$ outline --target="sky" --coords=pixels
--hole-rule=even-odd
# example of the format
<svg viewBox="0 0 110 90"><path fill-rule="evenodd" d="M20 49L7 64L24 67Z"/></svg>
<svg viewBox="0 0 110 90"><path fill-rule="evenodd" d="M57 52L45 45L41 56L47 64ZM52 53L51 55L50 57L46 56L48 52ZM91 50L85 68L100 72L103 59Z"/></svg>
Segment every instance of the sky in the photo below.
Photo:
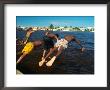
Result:
<svg viewBox="0 0 110 90"><path fill-rule="evenodd" d="M82 27L94 27L94 16L16 16L16 25L19 26L25 27L28 26L26 27L30 26L28 27L37 26L43 27L46 26L50 26L50 24L53 24L55 26L67 26Z"/></svg>

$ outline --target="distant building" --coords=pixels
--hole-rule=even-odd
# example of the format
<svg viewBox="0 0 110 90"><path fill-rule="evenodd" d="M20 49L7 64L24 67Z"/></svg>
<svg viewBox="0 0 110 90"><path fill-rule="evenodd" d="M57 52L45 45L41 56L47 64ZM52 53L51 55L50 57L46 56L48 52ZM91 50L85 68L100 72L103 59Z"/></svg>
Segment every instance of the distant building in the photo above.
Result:
<svg viewBox="0 0 110 90"><path fill-rule="evenodd" d="M92 32L94 32L94 27L87 27L88 30Z"/></svg>
<svg viewBox="0 0 110 90"><path fill-rule="evenodd" d="M32 27L34 31L37 31L37 27Z"/></svg>
<svg viewBox="0 0 110 90"><path fill-rule="evenodd" d="M55 27L54 29L50 29L50 27L46 27L45 25L45 27L41 27L35 26L36 27L32 27L34 31L41 30L46 31L44 30L55 31L87 31L94 32L94 27L61 27L63 26L59 27ZM22 30L20 31L24 30L25 30L25 31L29 28L31 27L25 27L17 26L16 29L18 30Z"/></svg>
<svg viewBox="0 0 110 90"><path fill-rule="evenodd" d="M60 30L64 29L64 27L58 27L60 28L56 28Z"/></svg>
<svg viewBox="0 0 110 90"><path fill-rule="evenodd" d="M84 30L87 28L83 27L78 28L82 31L86 31Z"/></svg>
<svg viewBox="0 0 110 90"><path fill-rule="evenodd" d="M93 29L93 27L87 27L87 29Z"/></svg>
<svg viewBox="0 0 110 90"><path fill-rule="evenodd" d="M20 27L24 30L26 28L24 27Z"/></svg>

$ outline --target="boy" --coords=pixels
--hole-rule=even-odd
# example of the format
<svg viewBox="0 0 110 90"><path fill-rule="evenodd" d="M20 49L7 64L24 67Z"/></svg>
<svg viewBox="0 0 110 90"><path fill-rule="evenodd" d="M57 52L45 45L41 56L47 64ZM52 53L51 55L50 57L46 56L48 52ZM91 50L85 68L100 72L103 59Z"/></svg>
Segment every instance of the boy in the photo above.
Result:
<svg viewBox="0 0 110 90"><path fill-rule="evenodd" d="M72 41L75 41L81 48L82 53L83 52L85 48L79 43L81 42L74 37L76 36L71 35L67 35L62 39L58 40L54 47L49 54L46 54L48 55L44 58L44 62L50 55L51 54L56 50L57 50L56 56L55 54L52 59L46 63L46 66L52 66L52 65L56 59L62 52L64 49L68 47L68 43Z"/></svg>
<svg viewBox="0 0 110 90"><path fill-rule="evenodd" d="M51 50L54 46L54 44L52 40L55 39L57 39L57 36L54 34L46 32L44 38L41 40L37 40L33 42L28 42L25 46L22 51L22 54L18 60L17 59L17 64L21 62L22 59L34 49L34 47L38 47L42 45L44 45L44 48L45 50L44 50L42 59L44 58L46 50L47 49L50 49L51 52ZM44 63L42 60L41 64L39 62L40 65L38 66L40 66Z"/></svg>

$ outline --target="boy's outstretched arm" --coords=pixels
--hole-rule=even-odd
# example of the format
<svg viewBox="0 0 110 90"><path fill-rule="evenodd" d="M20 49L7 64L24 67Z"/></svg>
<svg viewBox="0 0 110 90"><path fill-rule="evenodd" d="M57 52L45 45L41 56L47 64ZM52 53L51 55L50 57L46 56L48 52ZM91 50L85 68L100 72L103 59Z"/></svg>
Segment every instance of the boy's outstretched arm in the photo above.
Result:
<svg viewBox="0 0 110 90"><path fill-rule="evenodd" d="M75 38L75 41L81 48L82 53L85 49L81 44L79 40Z"/></svg>

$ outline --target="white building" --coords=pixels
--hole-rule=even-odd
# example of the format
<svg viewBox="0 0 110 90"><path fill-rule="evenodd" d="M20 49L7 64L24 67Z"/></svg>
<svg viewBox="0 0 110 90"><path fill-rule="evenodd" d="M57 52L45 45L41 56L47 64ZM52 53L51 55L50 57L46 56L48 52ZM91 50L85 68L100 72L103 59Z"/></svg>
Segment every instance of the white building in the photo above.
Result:
<svg viewBox="0 0 110 90"><path fill-rule="evenodd" d="M19 28L25 29L25 27L21 27Z"/></svg>
<svg viewBox="0 0 110 90"><path fill-rule="evenodd" d="M88 27L86 28L90 30L88 31L94 31L94 27Z"/></svg>
<svg viewBox="0 0 110 90"><path fill-rule="evenodd" d="M37 31L37 27L32 27L34 31Z"/></svg>
<svg viewBox="0 0 110 90"><path fill-rule="evenodd" d="M83 27L78 28L82 31L86 31L84 30L87 28Z"/></svg>
<svg viewBox="0 0 110 90"><path fill-rule="evenodd" d="M92 29L94 27L87 27L87 29Z"/></svg>

